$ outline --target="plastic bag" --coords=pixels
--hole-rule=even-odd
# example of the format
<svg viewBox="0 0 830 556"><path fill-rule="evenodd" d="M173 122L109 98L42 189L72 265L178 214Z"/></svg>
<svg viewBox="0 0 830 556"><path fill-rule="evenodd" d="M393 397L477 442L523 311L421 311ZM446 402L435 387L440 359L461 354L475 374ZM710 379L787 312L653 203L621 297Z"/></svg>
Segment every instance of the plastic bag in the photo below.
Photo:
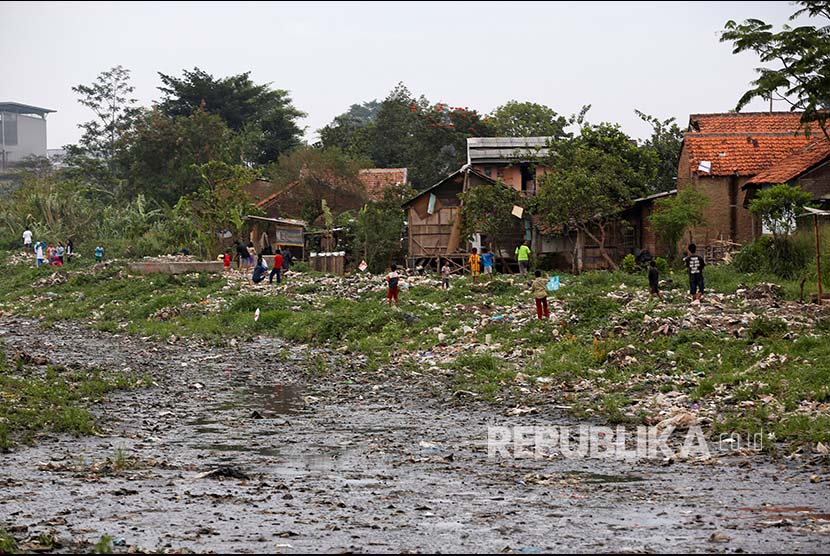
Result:
<svg viewBox="0 0 830 556"><path fill-rule="evenodd" d="M549 291L558 291L560 288L560 276L556 275L551 277L546 285L546 289Z"/></svg>

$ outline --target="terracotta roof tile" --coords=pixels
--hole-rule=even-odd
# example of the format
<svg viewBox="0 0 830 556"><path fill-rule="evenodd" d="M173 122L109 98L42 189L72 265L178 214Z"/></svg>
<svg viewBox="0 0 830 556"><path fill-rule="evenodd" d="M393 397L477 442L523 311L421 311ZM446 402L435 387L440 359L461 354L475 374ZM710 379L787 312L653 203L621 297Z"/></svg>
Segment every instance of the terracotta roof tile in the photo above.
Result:
<svg viewBox="0 0 830 556"><path fill-rule="evenodd" d="M776 163L771 167L755 176L750 183L755 184L769 184L785 183L792 179L797 177L819 164L830 159L830 141L823 138L811 142L796 152Z"/></svg>
<svg viewBox="0 0 830 556"><path fill-rule="evenodd" d="M732 175L753 176L765 170L804 147L810 140L801 128L800 120L801 112L773 113L739 113L690 115L689 129L684 136L691 171L700 175ZM698 171L701 161L711 162L711 172Z"/></svg>
<svg viewBox="0 0 830 556"><path fill-rule="evenodd" d="M690 115L689 130L703 134L720 133L783 133L799 131L801 112L750 112L744 113L696 114Z"/></svg>
<svg viewBox="0 0 830 556"><path fill-rule="evenodd" d="M388 187L405 184L407 180L407 168L372 168L359 170L359 179L364 183L367 193L371 199L376 201L381 199L383 193Z"/></svg>

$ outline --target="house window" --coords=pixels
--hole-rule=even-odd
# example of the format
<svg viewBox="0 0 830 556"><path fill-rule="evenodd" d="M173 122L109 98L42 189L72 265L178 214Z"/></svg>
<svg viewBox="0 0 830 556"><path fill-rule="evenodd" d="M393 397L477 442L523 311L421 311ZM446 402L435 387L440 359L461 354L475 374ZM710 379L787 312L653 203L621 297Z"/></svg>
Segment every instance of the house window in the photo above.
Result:
<svg viewBox="0 0 830 556"><path fill-rule="evenodd" d="M497 169L497 178L503 178L504 176L504 169L500 167L500 168Z"/></svg>
<svg viewBox="0 0 830 556"><path fill-rule="evenodd" d="M490 177L492 177L492 167L488 166L485 166L484 168L484 172L485 176Z"/></svg>

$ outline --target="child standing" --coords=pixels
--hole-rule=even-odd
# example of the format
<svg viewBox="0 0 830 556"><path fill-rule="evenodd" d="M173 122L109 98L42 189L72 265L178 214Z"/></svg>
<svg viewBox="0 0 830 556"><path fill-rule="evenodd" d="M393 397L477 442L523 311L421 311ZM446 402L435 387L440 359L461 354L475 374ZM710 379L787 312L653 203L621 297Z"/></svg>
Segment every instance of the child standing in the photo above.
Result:
<svg viewBox="0 0 830 556"><path fill-rule="evenodd" d="M226 273L230 271L231 259L230 251L226 250L223 256L223 269Z"/></svg>
<svg viewBox="0 0 830 556"><path fill-rule="evenodd" d="M394 300L396 307L398 306L398 298L399 292L398 288L399 282L399 275L397 272L397 266L393 264L391 267L390 271L385 278L388 286L387 299L390 306L392 305L392 301Z"/></svg>
<svg viewBox="0 0 830 556"><path fill-rule="evenodd" d="M477 252L477 248L472 248L471 253L468 259L468 262L470 266L473 284L477 284L478 279L480 272L480 265L481 259Z"/></svg>
<svg viewBox="0 0 830 556"><path fill-rule="evenodd" d="M662 294L659 289L659 272L656 265L656 263L653 259L650 263L650 269L649 267L648 277L650 293L650 297L654 297L655 295L662 300L663 298Z"/></svg>
<svg viewBox="0 0 830 556"><path fill-rule="evenodd" d="M493 277L494 265L494 255L490 252L489 248L482 248L481 262L482 260L483 273L486 279L489 274L491 282Z"/></svg>
<svg viewBox="0 0 830 556"><path fill-rule="evenodd" d="M447 260L445 260L443 265L441 269L442 281L442 288L448 291L449 287L450 268Z"/></svg>
<svg viewBox="0 0 830 556"><path fill-rule="evenodd" d="M690 255L684 258L684 262L689 272L690 292L693 300L699 300L702 296L704 292L704 283L703 270L706 265L703 257L696 254L696 245L693 243L687 247Z"/></svg>
<svg viewBox="0 0 830 556"><path fill-rule="evenodd" d="M100 263L103 259L104 253L104 249L101 243L100 241L95 249L95 261Z"/></svg>
<svg viewBox="0 0 830 556"><path fill-rule="evenodd" d="M535 279L534 279L531 286L533 295L535 300L537 315L538 319L546 319L550 317L547 295L547 279L542 277L541 271L535 270Z"/></svg>

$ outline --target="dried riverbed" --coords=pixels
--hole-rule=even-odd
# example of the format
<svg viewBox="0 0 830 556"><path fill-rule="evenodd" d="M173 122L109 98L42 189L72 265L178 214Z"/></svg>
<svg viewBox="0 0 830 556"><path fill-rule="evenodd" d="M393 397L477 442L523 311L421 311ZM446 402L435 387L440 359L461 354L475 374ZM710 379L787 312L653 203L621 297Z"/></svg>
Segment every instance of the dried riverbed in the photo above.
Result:
<svg viewBox="0 0 830 556"><path fill-rule="evenodd" d="M8 350L20 350L58 365L79 364L152 376L155 387L114 393L94 409L104 434L90 437L53 436L0 457L0 527L10 531L24 547L37 548L38 535L51 532L58 541L57 551L87 551L105 534L116 539L116 551L154 550L212 552L617 552L624 551L721 552L817 552L830 547L827 468L750 455L722 457L706 462L626 462L594 459L490 460L486 447L488 425L575 425L571 419L544 407L538 414L507 417L501 409L434 394L440 387L395 374L365 373L351 366L348 356L263 337L221 349L193 339L164 343L95 331L62 321L46 329L26 320L0 319L0 336ZM119 454L125 464L117 471L101 464Z"/></svg>

